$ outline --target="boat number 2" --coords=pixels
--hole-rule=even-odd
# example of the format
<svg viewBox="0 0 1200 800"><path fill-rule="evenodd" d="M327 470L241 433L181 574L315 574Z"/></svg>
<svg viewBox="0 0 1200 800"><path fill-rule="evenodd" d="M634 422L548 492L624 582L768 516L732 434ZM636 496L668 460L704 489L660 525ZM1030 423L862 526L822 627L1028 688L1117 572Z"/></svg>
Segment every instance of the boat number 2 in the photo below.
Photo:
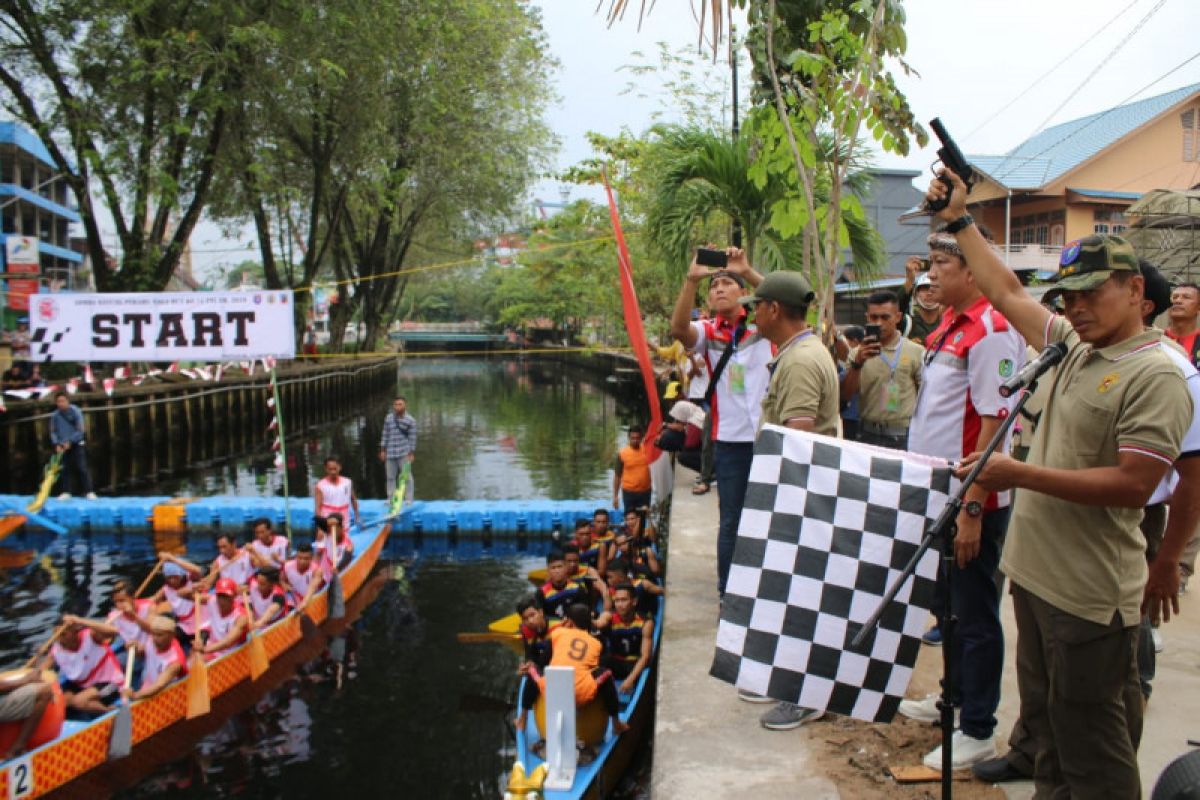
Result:
<svg viewBox="0 0 1200 800"><path fill-rule="evenodd" d="M29 755L21 758L12 760L8 767L8 796L11 800L28 797L32 794L34 787L33 760Z"/></svg>

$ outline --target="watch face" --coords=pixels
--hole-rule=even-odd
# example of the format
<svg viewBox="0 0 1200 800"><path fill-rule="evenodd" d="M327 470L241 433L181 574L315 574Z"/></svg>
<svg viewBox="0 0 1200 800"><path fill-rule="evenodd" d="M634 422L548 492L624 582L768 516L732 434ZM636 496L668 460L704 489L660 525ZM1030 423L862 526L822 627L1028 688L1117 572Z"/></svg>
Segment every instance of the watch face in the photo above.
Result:
<svg viewBox="0 0 1200 800"><path fill-rule="evenodd" d="M974 517L980 516L982 512L982 504L978 501L971 501L966 504L965 509L968 515Z"/></svg>

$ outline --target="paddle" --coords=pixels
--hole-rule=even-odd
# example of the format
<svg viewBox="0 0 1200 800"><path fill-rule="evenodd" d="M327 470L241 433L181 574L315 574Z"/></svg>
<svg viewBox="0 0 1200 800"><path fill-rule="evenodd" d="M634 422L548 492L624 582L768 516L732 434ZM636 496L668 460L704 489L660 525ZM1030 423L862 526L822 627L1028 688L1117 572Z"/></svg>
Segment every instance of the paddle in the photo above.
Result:
<svg viewBox="0 0 1200 800"><path fill-rule="evenodd" d="M248 654L251 676L252 680L256 680L269 670L269 661L263 641L254 628L255 618L254 612L248 592L244 592L246 611L251 623L248 644Z"/></svg>
<svg viewBox="0 0 1200 800"><path fill-rule="evenodd" d="M345 617L345 599L338 569L340 558L338 551L338 532L341 526L331 526L331 530L326 534L328 541L326 550L332 565L328 599L329 612L328 619L336 621Z"/></svg>
<svg viewBox="0 0 1200 800"><path fill-rule="evenodd" d="M33 667L35 663L43 657L47 651L60 637L65 631L68 626L64 623L59 625L53 633L37 650L24 665L25 669Z"/></svg>
<svg viewBox="0 0 1200 800"><path fill-rule="evenodd" d="M44 470L44 476L37 495L26 509L31 512L39 512L48 498L59 471L62 457L62 453L56 450L51 456Z"/></svg>
<svg viewBox="0 0 1200 800"><path fill-rule="evenodd" d="M160 570L163 566L165 562L165 555L159 554L158 561L153 569L139 586L133 595L133 599L137 600L145 590L153 578Z"/></svg>
<svg viewBox="0 0 1200 800"><path fill-rule="evenodd" d="M458 643L464 643L468 644L477 643L502 643L507 644L519 641L520 636L517 634L494 632L460 632L456 635Z"/></svg>
<svg viewBox="0 0 1200 800"><path fill-rule="evenodd" d="M199 615L200 608L197 604L196 614L197 622L192 651L189 661L189 670L187 684L187 708L186 717L190 719L210 713L211 703L206 662L200 650L201 646L200 634Z"/></svg>
<svg viewBox="0 0 1200 800"><path fill-rule="evenodd" d="M130 754L132 747L132 728L131 699L122 697L119 702L110 737L108 752L108 760L114 760L126 757ZM135 656L135 651L131 643L128 648L125 676L125 686L132 690L131 682Z"/></svg>

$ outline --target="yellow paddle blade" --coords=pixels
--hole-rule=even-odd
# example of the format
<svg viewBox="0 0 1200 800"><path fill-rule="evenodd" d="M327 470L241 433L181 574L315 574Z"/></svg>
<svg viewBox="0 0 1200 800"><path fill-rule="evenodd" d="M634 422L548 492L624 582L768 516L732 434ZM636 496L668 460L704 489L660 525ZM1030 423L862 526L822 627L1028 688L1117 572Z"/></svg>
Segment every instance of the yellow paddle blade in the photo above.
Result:
<svg viewBox="0 0 1200 800"><path fill-rule="evenodd" d="M26 510L35 513L40 512L50 493L59 473L61 458L61 453L55 452L46 466L42 483L35 498L29 505Z"/></svg>
<svg viewBox="0 0 1200 800"><path fill-rule="evenodd" d="M489 630L496 633L518 634L521 622L519 614L515 612L507 616L494 621L487 626Z"/></svg>
<svg viewBox="0 0 1200 800"><path fill-rule="evenodd" d="M200 653L193 652L189 665L189 672L187 680L187 709L186 718L191 719L209 713L211 706L208 680L207 665Z"/></svg>
<svg viewBox="0 0 1200 800"><path fill-rule="evenodd" d="M248 654L250 667L250 671L252 680L256 680L269 669L269 661L264 644L261 638L258 634L252 634L249 641Z"/></svg>

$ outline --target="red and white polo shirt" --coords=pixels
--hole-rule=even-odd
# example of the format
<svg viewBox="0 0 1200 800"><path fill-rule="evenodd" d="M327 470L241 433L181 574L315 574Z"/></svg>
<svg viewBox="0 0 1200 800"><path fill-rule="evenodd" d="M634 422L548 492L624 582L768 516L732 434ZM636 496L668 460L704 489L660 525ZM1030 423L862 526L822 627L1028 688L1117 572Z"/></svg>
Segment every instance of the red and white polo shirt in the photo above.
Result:
<svg viewBox="0 0 1200 800"><path fill-rule="evenodd" d="M721 375L712 399L712 437L714 441L729 442L753 442L756 438L761 412L761 404L771 378L767 366L774 355L774 346L759 333L755 325L744 327L732 354ZM718 364L725 349L731 345L735 328L739 325L745 326L747 314L743 311L735 324L731 324L723 318L691 322L692 329L697 332L697 340L691 351L702 353L710 376Z"/></svg>

